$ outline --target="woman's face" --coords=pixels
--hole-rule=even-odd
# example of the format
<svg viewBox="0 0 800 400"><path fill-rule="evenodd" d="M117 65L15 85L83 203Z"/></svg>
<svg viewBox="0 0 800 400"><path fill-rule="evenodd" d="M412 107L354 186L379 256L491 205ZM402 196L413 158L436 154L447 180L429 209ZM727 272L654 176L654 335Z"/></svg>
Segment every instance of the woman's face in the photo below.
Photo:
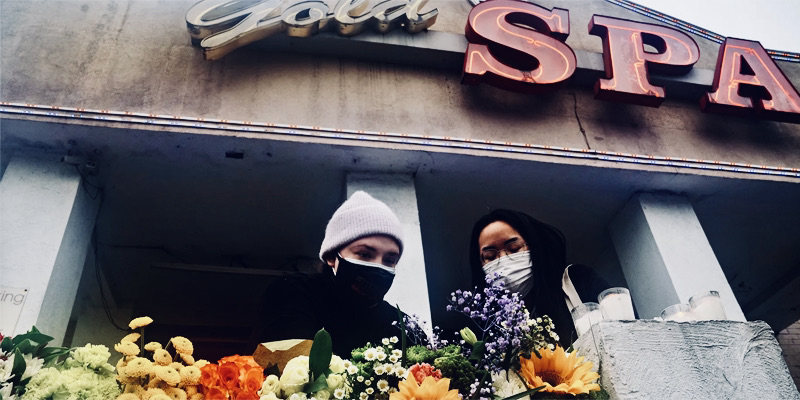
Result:
<svg viewBox="0 0 800 400"><path fill-rule="evenodd" d="M400 259L400 251L399 246L393 238L383 235L374 235L358 239L350 243L340 250L339 254L344 258L377 263L394 268ZM334 258L325 261L334 269L334 273L338 268L338 260Z"/></svg>
<svg viewBox="0 0 800 400"><path fill-rule="evenodd" d="M503 221L494 221L486 226L481 232L478 239L481 264L482 266L498 258L511 254L526 250L527 245L521 235L512 227L507 223Z"/></svg>

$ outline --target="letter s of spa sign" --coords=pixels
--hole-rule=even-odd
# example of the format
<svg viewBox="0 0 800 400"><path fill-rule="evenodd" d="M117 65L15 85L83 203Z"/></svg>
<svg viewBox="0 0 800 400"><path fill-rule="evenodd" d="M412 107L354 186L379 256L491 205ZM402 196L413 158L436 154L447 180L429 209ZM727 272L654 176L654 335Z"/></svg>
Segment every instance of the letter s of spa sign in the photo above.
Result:
<svg viewBox="0 0 800 400"><path fill-rule="evenodd" d="M294 37L307 37L327 29L334 29L341 35L352 36L362 32L367 26L383 34L402 26L410 34L424 31L435 23L438 13L437 9L419 13L428 0L385 0L377 2L369 10L370 0L339 0L332 10L324 0L203 0L192 7L186 14L186 22L192 41L203 49L204 57L209 60L219 59L235 49L281 32Z"/></svg>
<svg viewBox="0 0 800 400"><path fill-rule="evenodd" d="M558 8L550 10L531 3L514 0L492 0L477 3L469 14L465 32L468 43L463 69L462 83L476 85L482 82L512 91L534 93L550 90L571 77L575 70L575 56L573 50L564 42L569 34L569 11ZM599 99L657 107L665 100L665 89L650 83L649 72L677 75L688 73L701 56L698 46L690 36L673 28L605 16L593 15L588 25L588 33L602 39L605 76L594 84L595 97ZM753 115L764 119L800 123L800 94L759 43L754 41L727 38L720 47L711 90L699 100L702 111L716 113Z"/></svg>

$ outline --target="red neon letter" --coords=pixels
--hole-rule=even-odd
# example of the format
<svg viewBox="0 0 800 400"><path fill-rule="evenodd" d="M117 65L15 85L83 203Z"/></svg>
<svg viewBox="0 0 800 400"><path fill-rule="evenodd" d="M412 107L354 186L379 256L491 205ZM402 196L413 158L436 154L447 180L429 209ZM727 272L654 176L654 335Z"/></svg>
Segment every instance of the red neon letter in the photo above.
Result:
<svg viewBox="0 0 800 400"><path fill-rule="evenodd" d="M462 83L476 85L483 81L495 86L514 91L531 93L544 91L552 88L553 84L565 81L574 73L576 66L576 58L571 48L563 43L569 34L569 19L567 10L555 8L551 11L530 3L511 0L493 0L477 4L469 14L466 29L466 36L469 42L466 54L462 79Z"/></svg>
<svg viewBox="0 0 800 400"><path fill-rule="evenodd" d="M611 17L593 15L589 25L589 34L602 37L604 49L605 79L599 79L595 86L595 97L599 99L624 102L648 106L657 107L663 102L665 93L663 88L649 84L648 71L670 74L682 74L688 72L699 59L699 49L695 41L687 35L674 29L656 25L625 20ZM647 51L645 44L652 46L657 52Z"/></svg>
<svg viewBox="0 0 800 400"><path fill-rule="evenodd" d="M800 123L800 95L781 70L769 56L759 42L727 38L721 46L717 61L712 91L701 99L701 110L709 112L717 113L740 114L756 113L763 118L781 121Z"/></svg>

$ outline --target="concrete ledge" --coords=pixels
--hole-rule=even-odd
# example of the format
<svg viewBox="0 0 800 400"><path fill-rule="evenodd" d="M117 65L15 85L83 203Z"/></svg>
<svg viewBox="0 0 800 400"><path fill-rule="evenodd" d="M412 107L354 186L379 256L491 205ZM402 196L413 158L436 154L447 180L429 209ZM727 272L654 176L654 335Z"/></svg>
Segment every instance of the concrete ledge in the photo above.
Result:
<svg viewBox="0 0 800 400"><path fill-rule="evenodd" d="M770 327L764 322L709 321L684 323L639 320L635 321L602 321L576 341L575 349L588 360L594 362L601 376L601 384L613 399L800 399L800 396L782 356L782 351Z"/></svg>

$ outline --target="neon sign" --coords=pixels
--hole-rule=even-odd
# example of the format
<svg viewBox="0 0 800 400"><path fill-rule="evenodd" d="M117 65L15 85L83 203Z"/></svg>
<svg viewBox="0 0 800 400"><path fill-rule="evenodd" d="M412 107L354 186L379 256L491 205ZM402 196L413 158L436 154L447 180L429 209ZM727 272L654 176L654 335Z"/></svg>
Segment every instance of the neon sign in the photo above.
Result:
<svg viewBox="0 0 800 400"><path fill-rule="evenodd" d="M465 29L468 44L463 68L462 83L476 85L483 82L511 91L534 93L549 90L557 83L566 81L575 72L575 56L573 50L564 42L569 34L569 11L555 7L552 11L531 3L514 0L492 0L479 3L470 12ZM593 15L588 26L589 34L602 38L605 76L597 81L594 86L595 98L657 107L665 100L665 89L650 83L650 73L680 75L688 73L700 57L699 47L691 37L673 28L605 16ZM711 92L701 99L701 110L712 113L753 114L766 119L800 123L800 94L758 42L729 38L721 45Z"/></svg>
<svg viewBox="0 0 800 400"><path fill-rule="evenodd" d="M589 25L589 34L602 37L604 52L605 79L599 79L595 85L595 96L600 99L633 103L650 106L659 106L665 97L664 89L650 83L648 77L649 70L666 74L686 74L699 59L700 53L696 42L686 34L666 27L596 15L591 18ZM647 51L645 45L651 46L656 52Z"/></svg>
<svg viewBox="0 0 800 400"><path fill-rule="evenodd" d="M295 37L308 37L325 30L333 30L344 36L354 36L368 29L383 33L403 28L408 33L422 32L434 24L438 15L437 9L421 12L428 0L336 0L332 9L333 0L203 0L191 7L186 15L187 27L194 44L199 44L206 59L219 59L237 48L280 33ZM465 29L467 42L463 65L462 83L472 85L485 83L516 92L535 93L549 91L568 81L575 73L577 66L575 51L565 42L570 33L569 11L561 8L548 9L526 1L512 0L469 1L475 5L469 14ZM698 45L689 35L669 27L593 14L588 25L588 34L601 38L603 45L603 76L595 82L594 91L597 99L658 107L667 96L665 89L650 82L650 74L683 75L691 71L700 56ZM721 44L711 91L699 100L703 112L752 115L773 120L800 123L800 94L758 42L729 38Z"/></svg>
<svg viewBox="0 0 800 400"><path fill-rule="evenodd" d="M193 42L201 46L205 58L209 60L218 59L238 48L284 31L288 36L301 37L311 36L326 29L334 29L340 34L346 36L356 35L368 27L378 32L385 33L400 27L410 33L417 33L427 29L435 23L438 12L437 8L420 14L420 10L428 0L382 0L368 10L369 0L338 0L332 11L326 2L321 0L302 0L285 6L283 0L202 0L187 11L186 18L187 27Z"/></svg>
<svg viewBox="0 0 800 400"><path fill-rule="evenodd" d="M727 38L722 44L718 58L711 92L701 99L701 108L707 112L740 114L750 112L763 118L789 122L798 122L800 114L800 95L783 73L758 43L739 39Z"/></svg>
<svg viewBox="0 0 800 400"><path fill-rule="evenodd" d="M551 11L534 4L510 0L496 0L478 4L470 15L466 30L466 36L469 42L465 56L463 83L476 84L485 81L495 86L532 93L548 90L553 85L563 82L573 74L576 68L576 58L572 49L563 42L569 34L569 19L567 10L555 8Z"/></svg>

